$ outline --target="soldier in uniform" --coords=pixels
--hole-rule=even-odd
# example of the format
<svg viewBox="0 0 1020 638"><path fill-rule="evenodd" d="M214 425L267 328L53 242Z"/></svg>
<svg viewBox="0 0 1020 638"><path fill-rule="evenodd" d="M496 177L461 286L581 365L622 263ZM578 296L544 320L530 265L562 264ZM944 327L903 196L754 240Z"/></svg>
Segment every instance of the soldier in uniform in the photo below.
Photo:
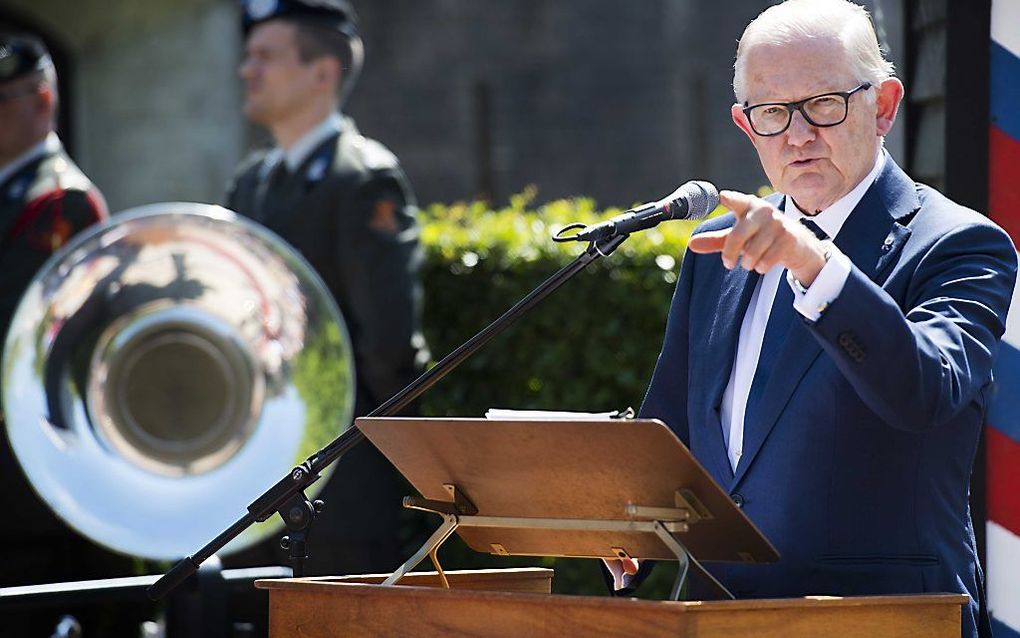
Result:
<svg viewBox="0 0 1020 638"><path fill-rule="evenodd" d="M226 206L267 226L299 250L323 279L343 312L353 342L357 380L355 414L364 415L417 377L429 357L420 330L421 291L417 276L421 255L414 197L396 157L378 142L361 135L352 120L339 111L360 70L363 54L355 12L346 0L248 0L243 4L246 51L239 72L245 86L244 114L251 121L269 129L276 147L254 154L243 163L228 191ZM367 441L342 458L322 495L327 505L312 529L310 573L352 573L393 569L402 559L400 540L400 499L402 489L398 474ZM260 549L241 560L285 561L285 553Z"/></svg>
<svg viewBox="0 0 1020 638"><path fill-rule="evenodd" d="M33 36L0 34L0 335L5 338L20 297L49 256L77 232L109 216L103 196L68 156L54 130L57 110L57 80L53 63L43 43ZM38 498L20 470L10 448L3 419L3 411L19 409L17 405L4 405L0 413L0 505L7 514L0 525L0 586L28 585L130 574L131 563L110 554L63 525ZM49 635L57 620L54 614L38 612L12 613L5 615L0 632L6 635Z"/></svg>
<svg viewBox="0 0 1020 638"><path fill-rule="evenodd" d="M108 216L107 206L101 194L68 156L54 130L57 101L56 77L52 61L42 43L33 37L21 36L0 37L0 273L0 326L5 336L15 308L25 288L51 253L78 231Z"/></svg>

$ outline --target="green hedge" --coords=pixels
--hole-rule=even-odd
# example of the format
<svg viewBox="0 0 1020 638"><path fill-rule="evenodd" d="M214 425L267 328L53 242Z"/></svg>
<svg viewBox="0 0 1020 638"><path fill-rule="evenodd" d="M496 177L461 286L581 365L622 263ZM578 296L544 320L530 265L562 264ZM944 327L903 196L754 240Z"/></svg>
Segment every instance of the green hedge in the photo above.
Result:
<svg viewBox="0 0 1020 638"><path fill-rule="evenodd" d="M695 222L671 222L632 236L612 256L595 262L434 387L422 400L421 411L426 416L482 416L488 407L604 411L639 406L659 350L669 304L681 259ZM616 209L598 211L591 199L561 200L533 208L533 190L512 198L508 206L495 211L483 203L429 206L423 213L423 243L427 254L423 275L426 294L424 329L435 359L440 359L474 334L584 250L584 244L555 244L549 235L570 222L594 223L621 212ZM555 590L566 593L604 593L595 560L511 559L474 554L454 538L443 550L444 568L470 568L518 565L556 566ZM675 571L672 565L661 565L642 594L663 598Z"/></svg>
<svg viewBox="0 0 1020 638"><path fill-rule="evenodd" d="M600 411L639 406L661 343L666 316L681 257L695 222L671 222L630 237L612 256L595 262L450 375L423 398L422 409L426 415L481 416L488 407ZM423 277L426 293L424 326L434 358L439 359L489 323L585 249L583 243L555 244L549 235L569 222L593 223L622 212L615 209L598 211L591 199L560 200L535 208L530 207L531 192L514 197L506 208L492 210L482 203L430 206L423 214L423 243L427 254Z"/></svg>

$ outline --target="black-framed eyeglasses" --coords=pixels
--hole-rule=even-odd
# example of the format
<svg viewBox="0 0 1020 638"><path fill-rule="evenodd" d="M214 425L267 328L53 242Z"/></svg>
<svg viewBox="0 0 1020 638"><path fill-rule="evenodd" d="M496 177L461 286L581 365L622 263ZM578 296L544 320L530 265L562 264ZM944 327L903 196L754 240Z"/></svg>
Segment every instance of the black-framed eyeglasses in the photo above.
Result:
<svg viewBox="0 0 1020 638"><path fill-rule="evenodd" d="M790 126L794 112L799 111L809 125L817 127L831 127L844 123L848 114L848 103L850 96L860 91L869 89L873 85L869 82L865 82L847 92L830 92L809 97L799 101L782 103L781 102L750 105L745 104L743 110L754 132L760 136L774 136L783 133Z"/></svg>

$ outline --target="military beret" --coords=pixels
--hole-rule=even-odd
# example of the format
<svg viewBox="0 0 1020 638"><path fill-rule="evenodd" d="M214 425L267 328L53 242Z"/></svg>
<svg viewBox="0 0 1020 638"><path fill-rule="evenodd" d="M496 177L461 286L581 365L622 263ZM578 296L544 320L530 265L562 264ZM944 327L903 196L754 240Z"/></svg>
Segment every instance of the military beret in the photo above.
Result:
<svg viewBox="0 0 1020 638"><path fill-rule="evenodd" d="M305 20L331 27L352 38L358 36L357 16L352 5L346 0L241 0L243 11L243 28L245 35L257 24L274 19L282 19Z"/></svg>
<svg viewBox="0 0 1020 638"><path fill-rule="evenodd" d="M0 82L15 80L50 66L52 61L48 52L43 43L35 37L23 35L0 35Z"/></svg>

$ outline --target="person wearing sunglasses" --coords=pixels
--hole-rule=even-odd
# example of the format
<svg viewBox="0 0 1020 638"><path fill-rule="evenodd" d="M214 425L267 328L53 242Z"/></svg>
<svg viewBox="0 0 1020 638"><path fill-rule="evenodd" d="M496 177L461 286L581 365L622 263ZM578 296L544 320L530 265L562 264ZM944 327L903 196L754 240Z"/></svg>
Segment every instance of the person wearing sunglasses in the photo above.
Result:
<svg viewBox="0 0 1020 638"><path fill-rule="evenodd" d="M734 191L720 193L728 213L703 223L694 233L684 258L661 350L640 415L666 422L781 553L776 564L708 564L709 570L738 597L834 596L958 592L971 596L962 614L963 635L988 635L989 628L968 500L970 479L992 381L991 372L1016 279L1016 253L1008 235L980 213L963 207L906 175L882 144L894 124L905 89L881 51L866 9L844 0L789 0L767 9L745 29L737 49L731 119L754 147L775 194L762 198ZM635 564L620 565L618 571L635 571Z"/></svg>

